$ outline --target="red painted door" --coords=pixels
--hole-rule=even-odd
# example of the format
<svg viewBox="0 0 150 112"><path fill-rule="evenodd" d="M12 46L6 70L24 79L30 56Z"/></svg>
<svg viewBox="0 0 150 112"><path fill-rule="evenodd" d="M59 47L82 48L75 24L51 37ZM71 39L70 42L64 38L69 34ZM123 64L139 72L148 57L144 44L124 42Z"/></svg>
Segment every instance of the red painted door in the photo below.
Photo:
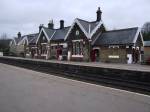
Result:
<svg viewBox="0 0 150 112"><path fill-rule="evenodd" d="M96 57L94 56L96 56L95 52L96 54L95 50L92 50L91 53L91 60L92 62L96 61Z"/></svg>

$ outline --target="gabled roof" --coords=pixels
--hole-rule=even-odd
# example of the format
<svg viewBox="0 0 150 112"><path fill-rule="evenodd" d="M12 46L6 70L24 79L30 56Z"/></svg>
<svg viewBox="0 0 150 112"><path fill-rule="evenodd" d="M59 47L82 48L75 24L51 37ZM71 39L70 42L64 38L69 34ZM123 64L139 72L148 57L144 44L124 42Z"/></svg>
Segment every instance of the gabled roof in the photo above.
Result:
<svg viewBox="0 0 150 112"><path fill-rule="evenodd" d="M30 40L29 44L36 44L36 42L39 34L40 33L36 34L34 38L31 40Z"/></svg>
<svg viewBox="0 0 150 112"><path fill-rule="evenodd" d="M64 39L70 28L70 26L67 27L62 28L64 29L51 29L44 27L42 29L38 37L36 42L38 42L38 40L40 37L40 36L42 33L43 32L49 42L51 40L55 41L60 40L64 40Z"/></svg>
<svg viewBox="0 0 150 112"><path fill-rule="evenodd" d="M41 36L42 33L42 31L49 42L50 40L53 36L55 32L55 30L54 29L50 29L43 26L36 40L36 44Z"/></svg>
<svg viewBox="0 0 150 112"><path fill-rule="evenodd" d="M98 22L97 21L93 21L91 22L87 21L77 18L76 18L73 23L66 36L65 39L65 41L73 28L75 24L77 24L89 40L90 39L91 39L94 34L101 26L102 25L103 25L102 21Z"/></svg>
<svg viewBox="0 0 150 112"><path fill-rule="evenodd" d="M144 46L146 47L150 47L150 41L144 41Z"/></svg>
<svg viewBox="0 0 150 112"><path fill-rule="evenodd" d="M27 35L28 42L29 42L35 38L37 36L38 36L39 33L37 33L33 34Z"/></svg>
<svg viewBox="0 0 150 112"><path fill-rule="evenodd" d="M39 33L33 33L35 34L30 34L22 36L22 38L19 42L18 44L20 44L18 45L23 44L21 43L25 41L23 40L26 40L28 45L36 36L38 36Z"/></svg>
<svg viewBox="0 0 150 112"><path fill-rule="evenodd" d="M51 39L55 31L54 29L51 29L44 27L43 28L49 39Z"/></svg>
<svg viewBox="0 0 150 112"><path fill-rule="evenodd" d="M70 25L69 27L65 27L62 29L56 29L54 34L52 38L50 39L52 40L56 40L54 41L59 40L64 40L65 37L70 28Z"/></svg>
<svg viewBox="0 0 150 112"><path fill-rule="evenodd" d="M79 22L83 27L87 33L91 33L94 29L94 28L100 23L96 21L90 22L77 18L77 19Z"/></svg>
<svg viewBox="0 0 150 112"><path fill-rule="evenodd" d="M25 37L23 36L19 38L18 37L14 37L14 39L13 39L15 43L15 45L18 45L20 41Z"/></svg>
<svg viewBox="0 0 150 112"><path fill-rule="evenodd" d="M13 39L15 43L15 44L19 44L18 43L20 39L18 37L14 37L14 39Z"/></svg>
<svg viewBox="0 0 150 112"><path fill-rule="evenodd" d="M119 30L107 31L101 34L97 39L94 44L94 45L98 46L99 45L125 45L123 44L127 45L131 45L135 44L136 41L140 33L139 28L137 27L133 28L123 29Z"/></svg>

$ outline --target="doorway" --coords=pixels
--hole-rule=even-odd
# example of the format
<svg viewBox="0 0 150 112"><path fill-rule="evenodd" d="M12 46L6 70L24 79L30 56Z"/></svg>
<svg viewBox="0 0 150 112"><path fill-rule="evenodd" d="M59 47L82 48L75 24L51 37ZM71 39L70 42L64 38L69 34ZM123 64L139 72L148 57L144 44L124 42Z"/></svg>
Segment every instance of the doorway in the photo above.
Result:
<svg viewBox="0 0 150 112"><path fill-rule="evenodd" d="M99 59L100 52L99 54L99 49L93 49L91 52L91 61L94 62L98 62L100 58Z"/></svg>

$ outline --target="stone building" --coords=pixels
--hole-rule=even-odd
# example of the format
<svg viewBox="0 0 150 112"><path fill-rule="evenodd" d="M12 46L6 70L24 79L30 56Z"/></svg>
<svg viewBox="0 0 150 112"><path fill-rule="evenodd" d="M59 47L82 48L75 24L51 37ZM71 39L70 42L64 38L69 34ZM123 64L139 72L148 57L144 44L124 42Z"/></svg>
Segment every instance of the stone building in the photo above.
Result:
<svg viewBox="0 0 150 112"><path fill-rule="evenodd" d="M68 60L83 61L95 61L106 62L125 63L130 63L134 62L136 63L141 61L141 48L143 45L143 39L141 34L141 30L138 28L133 28L123 29L111 31L106 31L102 21L101 18L102 13L100 9L100 7L97 12L97 20L91 22L83 20L77 18L72 25L65 39L68 43Z"/></svg>
<svg viewBox="0 0 150 112"><path fill-rule="evenodd" d="M39 34L40 33L36 33L34 34L24 35L22 40L17 44L20 46L22 46L22 55L23 53L24 57L31 58L32 57L31 54L34 50L35 46L36 48L36 43L34 42L37 38Z"/></svg>
<svg viewBox="0 0 150 112"><path fill-rule="evenodd" d="M22 37L20 32L18 32L17 37L14 37L12 41L10 43L10 52L12 53L16 56L24 56L22 54L24 51L24 47L20 45L19 46L19 42L24 38Z"/></svg>
<svg viewBox="0 0 150 112"><path fill-rule="evenodd" d="M145 62L148 63L146 62L150 63L150 41L144 41L144 62Z"/></svg>
<svg viewBox="0 0 150 112"><path fill-rule="evenodd" d="M96 40L93 45L96 50L96 47L99 55L99 61L104 62L110 62L129 63L136 62L134 63L141 62L142 60L142 56L141 51L143 44L143 40L142 35L139 28L137 27L133 28L123 29L119 30L107 31L101 34Z"/></svg>
<svg viewBox="0 0 150 112"><path fill-rule="evenodd" d="M62 56L65 51L65 48L67 51L67 44L64 40L67 33L70 28L71 27L64 27L64 21L62 20L60 20L60 28L56 29L54 29L54 26L53 21L50 21L47 28L43 26L42 25L40 33L36 42L37 46L37 51L38 57L36 58L49 59L58 59Z"/></svg>
<svg viewBox="0 0 150 112"><path fill-rule="evenodd" d="M101 19L101 15L102 13L100 9L101 8L98 8L97 15L97 20L95 21L90 22L88 21L77 18L74 21L66 36L65 41L67 41L68 45L68 60L83 61L95 61L95 60L91 58L92 46L92 44L98 36L100 36L104 31L105 33L105 28Z"/></svg>
<svg viewBox="0 0 150 112"><path fill-rule="evenodd" d="M53 20L48 23L48 27L46 27L42 25L39 26L39 33L32 35L24 36L15 40L14 38L14 44L19 42L17 41L21 41L19 45L23 45L22 51L20 51L27 55L24 56L29 56L33 58L46 59L51 59L75 61L90 61L94 62L96 61L103 62L124 63L137 63L142 61L143 60L142 56L143 42L143 38L141 34L141 29L137 27L117 30L107 31L103 23L102 18L102 12L100 8L99 7L96 13L96 17L97 17L95 21L89 21L77 18L73 21L72 25L67 27L64 27L64 21L60 19L60 27L56 29L54 26ZM19 50L14 47L15 51L19 51L20 49ZM12 47L13 49L13 45L12 43Z"/></svg>
<svg viewBox="0 0 150 112"><path fill-rule="evenodd" d="M30 45L33 40L38 36L38 33L25 35L21 36L21 34L19 31L18 36L19 37L15 37L10 43L10 52L14 54L15 56L24 57L30 57L31 53L30 55L30 51L31 45Z"/></svg>

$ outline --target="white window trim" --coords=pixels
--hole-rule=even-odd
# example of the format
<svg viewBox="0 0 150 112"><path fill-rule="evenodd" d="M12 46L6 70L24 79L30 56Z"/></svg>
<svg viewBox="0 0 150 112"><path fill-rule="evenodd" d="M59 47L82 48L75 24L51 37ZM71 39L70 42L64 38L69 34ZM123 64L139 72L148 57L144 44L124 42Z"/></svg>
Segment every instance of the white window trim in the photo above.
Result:
<svg viewBox="0 0 150 112"><path fill-rule="evenodd" d="M63 48L67 48L68 46L68 44L66 43L62 43L58 44L63 46Z"/></svg>
<svg viewBox="0 0 150 112"><path fill-rule="evenodd" d="M61 43L59 45L67 46L66 45L68 44L66 43Z"/></svg>
<svg viewBox="0 0 150 112"><path fill-rule="evenodd" d="M29 52L28 54L27 52L26 56L30 56Z"/></svg>
<svg viewBox="0 0 150 112"><path fill-rule="evenodd" d="M79 36L80 35L79 30L76 30L76 36Z"/></svg>
<svg viewBox="0 0 150 112"><path fill-rule="evenodd" d="M93 50L98 49L100 49L100 47L93 47Z"/></svg>
<svg viewBox="0 0 150 112"><path fill-rule="evenodd" d="M46 46L46 48L50 48L50 46Z"/></svg>
<svg viewBox="0 0 150 112"><path fill-rule="evenodd" d="M78 57L83 58L83 55L72 55L72 57Z"/></svg>
<svg viewBox="0 0 150 112"><path fill-rule="evenodd" d="M59 44L51 44L51 46L57 46Z"/></svg>
<svg viewBox="0 0 150 112"><path fill-rule="evenodd" d="M47 56L47 54L41 54L41 56Z"/></svg>
<svg viewBox="0 0 150 112"><path fill-rule="evenodd" d="M119 48L119 46L115 45L111 46L108 47L110 48Z"/></svg>
<svg viewBox="0 0 150 112"><path fill-rule="evenodd" d="M108 58L113 59L119 59L120 58L119 55L109 55Z"/></svg>
<svg viewBox="0 0 150 112"><path fill-rule="evenodd" d="M72 42L80 42L84 40L82 39L78 40L72 40Z"/></svg>
<svg viewBox="0 0 150 112"><path fill-rule="evenodd" d="M38 47L32 47L32 49L36 49Z"/></svg>

